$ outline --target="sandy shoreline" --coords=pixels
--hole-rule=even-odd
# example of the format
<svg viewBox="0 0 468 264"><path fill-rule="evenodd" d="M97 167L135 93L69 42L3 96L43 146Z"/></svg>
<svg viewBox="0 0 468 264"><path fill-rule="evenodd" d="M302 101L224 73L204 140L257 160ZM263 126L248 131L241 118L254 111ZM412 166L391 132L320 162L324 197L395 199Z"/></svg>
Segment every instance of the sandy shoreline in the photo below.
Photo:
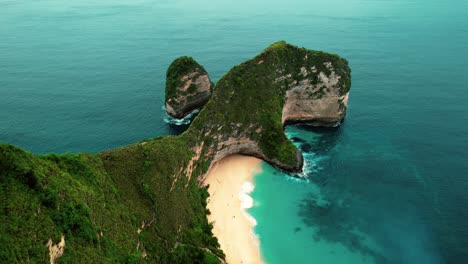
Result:
<svg viewBox="0 0 468 264"><path fill-rule="evenodd" d="M238 155L233 155L223 159L215 164L208 173L204 183L210 185L209 190L210 196L207 207L212 212L208 217L209 222L214 222L213 233L218 239L222 249L226 255L226 260L228 264L250 264L263 263L260 252L258 237L254 236L253 227L255 225L253 217L249 219L247 214L242 208L250 207L252 202L245 193L253 188L252 181L253 176L261 171L261 160L256 158Z"/></svg>

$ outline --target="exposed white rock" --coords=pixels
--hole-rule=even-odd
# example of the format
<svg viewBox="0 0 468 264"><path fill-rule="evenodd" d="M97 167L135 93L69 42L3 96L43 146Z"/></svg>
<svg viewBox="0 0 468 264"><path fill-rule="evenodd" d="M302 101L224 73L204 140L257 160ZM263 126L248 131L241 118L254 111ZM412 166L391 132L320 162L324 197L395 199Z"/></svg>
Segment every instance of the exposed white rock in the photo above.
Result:
<svg viewBox="0 0 468 264"><path fill-rule="evenodd" d="M283 107L282 116L282 124L284 125L288 122L308 122L320 125L329 126L336 126L343 118L346 112L348 98L348 94L342 96L340 93L339 81L341 78L333 69L331 62L323 63L331 72L328 77L323 71L318 74L319 82L314 85L306 79L292 86L286 93L286 101ZM315 67L311 69L314 71Z"/></svg>
<svg viewBox="0 0 468 264"><path fill-rule="evenodd" d="M64 235L61 236L61 240L58 244L54 245L51 238L48 241L47 246L49 250L50 264L54 264L56 260L62 256L64 252L65 248L65 239Z"/></svg>

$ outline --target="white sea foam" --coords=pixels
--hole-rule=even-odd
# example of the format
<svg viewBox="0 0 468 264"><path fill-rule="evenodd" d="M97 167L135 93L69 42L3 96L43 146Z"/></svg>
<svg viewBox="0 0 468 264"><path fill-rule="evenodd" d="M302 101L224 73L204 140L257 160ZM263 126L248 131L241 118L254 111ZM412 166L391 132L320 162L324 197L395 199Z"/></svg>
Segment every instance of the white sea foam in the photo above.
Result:
<svg viewBox="0 0 468 264"><path fill-rule="evenodd" d="M201 110L197 109L193 111L188 115L181 119L174 118L167 114L166 110L164 105L162 108L165 114L164 121L165 123L173 125L185 125L190 124L194 115L195 115Z"/></svg>
<svg viewBox="0 0 468 264"><path fill-rule="evenodd" d="M241 189L238 196L241 202L241 208L242 212L246 217L252 224L254 226L258 225L257 224L257 220L253 217L248 213L247 213L246 209L253 207L254 203L254 199L249 195L254 191L255 187L252 182L245 182L241 187Z"/></svg>
<svg viewBox="0 0 468 264"><path fill-rule="evenodd" d="M254 190L255 186L250 182L245 182L241 187L241 188L239 195L239 199L241 200L241 208L243 209L247 209L252 207L253 205L253 199L250 195L250 193Z"/></svg>
<svg viewBox="0 0 468 264"><path fill-rule="evenodd" d="M322 159L324 159L324 157L322 156L318 156L317 154L309 152L310 153L304 152L302 154L304 159L303 160L303 168L302 172L298 173L292 173L290 174L296 177L291 177L292 182L293 181L302 181L309 182L309 176L323 169L319 164ZM292 140L293 137L299 137L300 139L300 133L290 131L286 131L286 135L291 142L300 150L301 144L302 143L294 142Z"/></svg>

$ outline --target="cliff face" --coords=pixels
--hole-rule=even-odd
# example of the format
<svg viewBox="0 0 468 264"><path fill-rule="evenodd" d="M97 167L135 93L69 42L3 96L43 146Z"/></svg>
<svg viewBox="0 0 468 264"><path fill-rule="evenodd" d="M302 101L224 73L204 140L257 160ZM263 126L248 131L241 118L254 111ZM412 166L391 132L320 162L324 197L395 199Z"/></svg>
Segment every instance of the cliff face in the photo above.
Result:
<svg viewBox="0 0 468 264"><path fill-rule="evenodd" d="M217 143L205 146L203 145L198 145L199 153L201 153L197 159L198 160L206 160L209 165L208 170L218 161L230 155L237 154L252 156L259 158L266 161L277 168L292 172L298 172L302 171L303 159L301 152L297 149L293 150L294 154L293 158L294 162L290 164L284 163L277 158L266 155L262 149L258 141L254 139L249 135L250 131L240 132L242 131L235 131L233 135L227 136L214 132L208 132L206 135L211 137ZM206 175L205 171L202 173L198 174L198 182L202 183ZM205 149L208 151L204 152L200 151L200 149ZM261 133L260 128L255 131Z"/></svg>
<svg viewBox="0 0 468 264"><path fill-rule="evenodd" d="M324 126L337 126L345 116L350 86L350 71L347 61L336 55L299 48L283 42L276 42L256 57L233 68L218 81L212 98L194 121L185 136L191 135L206 143L202 146L208 150L201 157L211 166L218 160L232 154L242 154L256 156L283 170L298 172L302 170L303 160L301 153L286 137L283 131L284 125L291 123L307 123Z"/></svg>
<svg viewBox="0 0 468 264"><path fill-rule="evenodd" d="M302 167L302 154L285 136L283 126L289 122L311 122L318 125L337 125L345 115L350 84L350 71L347 61L336 55L295 47L284 42L276 42L253 59L234 67L218 81L211 98L207 99L212 89L208 76L202 67L191 59L186 57L175 61L168 69L166 96L167 109L176 116L183 115L208 101L188 129L181 135L155 138L96 154L34 155L13 146L0 144L0 200L4 201L0 213L0 258L6 262L46 262L52 259L65 263L72 262L90 263L97 259L106 263L222 263L224 256L207 220L206 200L208 195L205 189L199 187L204 175L215 162L230 154L242 154L256 156L279 168L289 171L300 171Z"/></svg>
<svg viewBox="0 0 468 264"><path fill-rule="evenodd" d="M282 114L282 121L283 125L293 123L305 123L322 126L337 126L345 116L348 102L349 92L344 92L345 88L339 82L342 77L342 75L336 73L334 66L332 62L325 62L324 64L329 72L328 74L324 72L318 72L315 67L310 68L302 67L301 74L305 77L310 74L314 74L318 76L318 82L314 84L308 79L292 82L291 88L286 91L286 101L283 107ZM292 78L286 75L280 78Z"/></svg>
<svg viewBox="0 0 468 264"><path fill-rule="evenodd" d="M194 110L202 106L210 99L213 88L213 84L210 79L208 74L205 69L192 58L183 56L177 59L172 63L168 69L166 77L166 99L165 103L167 113L176 118L182 118L184 117Z"/></svg>

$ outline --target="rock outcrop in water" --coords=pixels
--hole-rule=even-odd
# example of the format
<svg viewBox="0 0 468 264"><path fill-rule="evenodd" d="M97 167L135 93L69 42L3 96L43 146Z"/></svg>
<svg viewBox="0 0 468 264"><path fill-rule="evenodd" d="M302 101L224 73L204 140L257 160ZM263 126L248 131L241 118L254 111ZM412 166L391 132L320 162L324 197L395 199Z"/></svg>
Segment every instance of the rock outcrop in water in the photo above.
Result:
<svg viewBox="0 0 468 264"><path fill-rule="evenodd" d="M199 185L209 168L217 161L230 154L243 154L259 157L279 168L289 171L301 171L303 159L301 153L284 134L283 127L289 122L306 122L318 125L333 126L339 124L346 112L351 74L347 61L336 55L304 49L282 42L276 42L253 59L234 67L219 80L210 99L212 85L204 69L191 59L186 58L172 64L168 72L167 108L176 116L181 116L208 101L187 130L180 135L153 138L123 147L94 154L34 155L11 145L0 144L0 200L4 201L0 213L0 259L7 263L24 262L43 263L49 260L49 249L58 244L60 262L74 262L91 263L97 260L106 263L223 263L224 256L206 218L207 191Z"/></svg>
<svg viewBox="0 0 468 264"><path fill-rule="evenodd" d="M346 114L351 74L347 61L336 55L299 48L283 42L278 42L273 44L256 57L233 68L218 81L212 98L187 131L199 138L206 150L200 157L211 165L226 156L233 154L241 154L259 157L276 167L289 171L298 172L302 170L303 160L301 153L285 136L282 128L289 123L305 123L324 126L337 126Z"/></svg>
<svg viewBox="0 0 468 264"><path fill-rule="evenodd" d="M166 81L166 93L165 104L167 113L173 117L178 118L183 118L194 110L201 107L210 99L213 88L213 84L210 79L208 74L205 69L192 58L184 56L173 61L167 70Z"/></svg>

